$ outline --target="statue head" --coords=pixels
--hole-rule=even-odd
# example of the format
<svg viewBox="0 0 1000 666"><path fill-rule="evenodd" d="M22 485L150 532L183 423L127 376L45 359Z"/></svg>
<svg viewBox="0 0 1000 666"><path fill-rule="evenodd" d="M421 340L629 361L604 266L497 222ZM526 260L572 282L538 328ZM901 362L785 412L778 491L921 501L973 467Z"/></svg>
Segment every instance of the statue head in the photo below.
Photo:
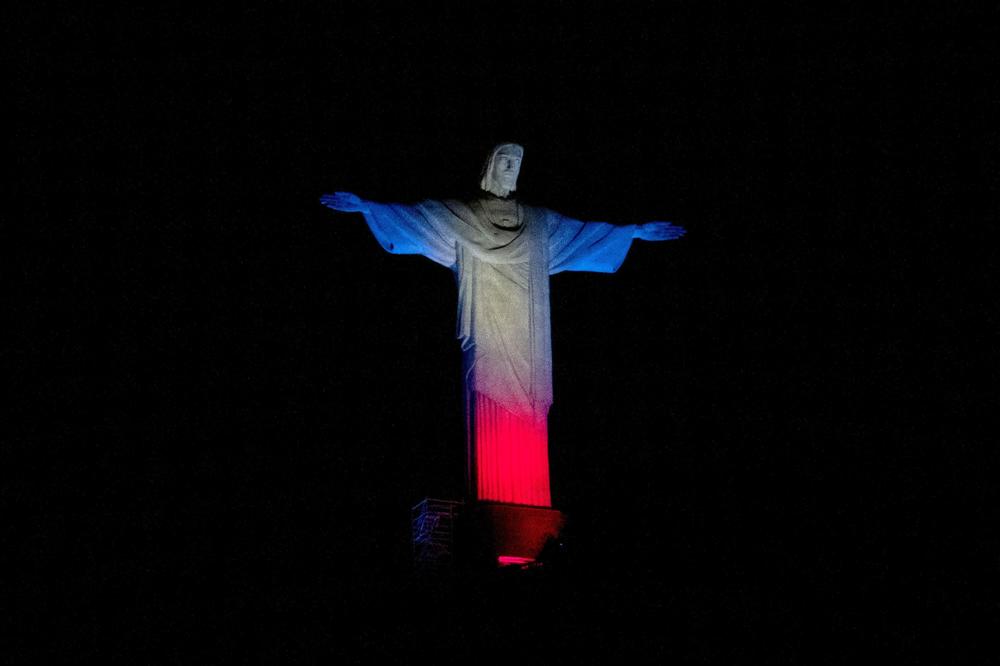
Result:
<svg viewBox="0 0 1000 666"><path fill-rule="evenodd" d="M484 166L480 185L481 189L490 192L499 197L505 197L516 190L516 183L524 150L521 145L514 143L501 143L494 147Z"/></svg>

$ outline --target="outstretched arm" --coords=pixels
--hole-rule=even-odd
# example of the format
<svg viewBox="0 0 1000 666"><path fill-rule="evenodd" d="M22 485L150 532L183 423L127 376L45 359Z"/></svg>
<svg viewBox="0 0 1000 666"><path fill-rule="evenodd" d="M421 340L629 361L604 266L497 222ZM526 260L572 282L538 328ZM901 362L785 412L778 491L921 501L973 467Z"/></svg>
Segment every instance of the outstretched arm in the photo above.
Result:
<svg viewBox="0 0 1000 666"><path fill-rule="evenodd" d="M331 194L325 194L320 197L320 202L324 205L334 210L342 212L360 212L364 213L371 212L367 202L356 195L348 192L335 192Z"/></svg>
<svg viewBox="0 0 1000 666"><path fill-rule="evenodd" d="M381 203L363 199L349 192L336 192L319 197L322 204L336 211L348 213L361 213L376 239L385 250L394 254L420 254L448 268L456 262L454 215L440 202L428 201L411 205L392 203Z"/></svg>
<svg viewBox="0 0 1000 666"><path fill-rule="evenodd" d="M668 222L650 222L643 224L614 225L602 222L581 222L550 211L549 233L550 261L550 273L569 271L616 272L624 260L634 239L653 241L673 240L682 236L686 232L683 228Z"/></svg>
<svg viewBox="0 0 1000 666"><path fill-rule="evenodd" d="M665 241L677 239L683 236L686 232L685 228L668 222L655 221L636 225L633 238L649 241Z"/></svg>

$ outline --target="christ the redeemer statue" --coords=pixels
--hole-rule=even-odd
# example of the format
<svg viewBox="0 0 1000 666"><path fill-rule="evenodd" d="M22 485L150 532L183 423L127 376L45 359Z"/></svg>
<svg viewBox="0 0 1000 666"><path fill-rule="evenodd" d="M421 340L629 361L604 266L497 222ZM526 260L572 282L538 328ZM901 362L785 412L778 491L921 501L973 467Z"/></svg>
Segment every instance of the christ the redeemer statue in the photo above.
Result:
<svg viewBox="0 0 1000 666"><path fill-rule="evenodd" d="M615 272L623 262L633 240L662 241L680 238L685 229L667 222L622 225L574 220L547 208L523 204L513 196L524 151L521 145L507 143L496 146L488 157L482 173L480 197L471 201L431 200L412 205L372 202L345 191L322 196L321 203L337 211L361 213L381 246L392 254L421 254L455 272L458 285L458 335L464 355L470 497L475 500L538 507L551 507L548 458L547 415L553 400L550 319L549 276L564 271Z"/></svg>

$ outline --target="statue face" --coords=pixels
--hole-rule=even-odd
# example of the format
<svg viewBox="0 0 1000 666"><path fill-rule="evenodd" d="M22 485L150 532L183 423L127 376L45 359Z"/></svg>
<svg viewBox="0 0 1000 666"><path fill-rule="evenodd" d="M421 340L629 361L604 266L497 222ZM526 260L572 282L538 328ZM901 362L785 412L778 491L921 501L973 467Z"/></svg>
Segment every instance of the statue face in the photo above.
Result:
<svg viewBox="0 0 1000 666"><path fill-rule="evenodd" d="M521 155L509 149L503 149L495 156L492 175L492 180L506 190L515 190L521 162Z"/></svg>

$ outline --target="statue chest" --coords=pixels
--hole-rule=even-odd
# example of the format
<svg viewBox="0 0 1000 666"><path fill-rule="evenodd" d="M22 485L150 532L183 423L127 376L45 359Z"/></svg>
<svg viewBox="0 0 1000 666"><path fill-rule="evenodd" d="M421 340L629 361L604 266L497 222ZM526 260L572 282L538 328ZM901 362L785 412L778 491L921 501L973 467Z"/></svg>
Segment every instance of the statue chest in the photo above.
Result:
<svg viewBox="0 0 1000 666"><path fill-rule="evenodd" d="M491 199L483 202L484 225L491 235L498 237L508 234L517 233L521 231L525 221L523 207L516 201L504 199Z"/></svg>

